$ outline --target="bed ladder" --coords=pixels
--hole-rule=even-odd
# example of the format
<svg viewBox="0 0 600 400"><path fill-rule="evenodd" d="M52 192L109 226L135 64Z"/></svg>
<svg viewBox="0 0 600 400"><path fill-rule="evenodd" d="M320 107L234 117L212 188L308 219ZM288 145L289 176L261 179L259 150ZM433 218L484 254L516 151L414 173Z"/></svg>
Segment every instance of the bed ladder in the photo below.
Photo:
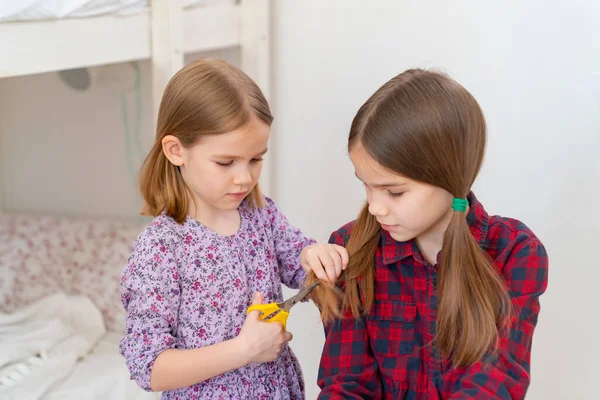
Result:
<svg viewBox="0 0 600 400"><path fill-rule="evenodd" d="M162 94L169 80L184 64L182 21L183 14L182 0L151 0L151 7L151 39L152 108L153 127L155 126ZM270 85L271 70L270 66L271 54L271 0L240 0L239 5L241 13L241 68L259 85L267 99L271 100ZM271 165L274 147L271 142L271 150L265 157L264 165L260 183L262 191L267 194L273 195L273 177Z"/></svg>

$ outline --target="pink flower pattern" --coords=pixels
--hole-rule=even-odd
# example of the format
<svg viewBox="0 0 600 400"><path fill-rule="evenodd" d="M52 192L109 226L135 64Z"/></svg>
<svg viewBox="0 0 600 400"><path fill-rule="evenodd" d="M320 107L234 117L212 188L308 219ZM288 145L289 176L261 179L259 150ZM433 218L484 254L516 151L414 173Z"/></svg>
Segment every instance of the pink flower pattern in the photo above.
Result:
<svg viewBox="0 0 600 400"><path fill-rule="evenodd" d="M47 296L58 292L89 297L102 312L107 330L115 332L124 332L125 313L120 300L120 275L132 249L132 244L140 231L147 224L134 220L116 220L51 216L30 214L5 214L0 216L0 312L9 313L17 310Z"/></svg>
<svg viewBox="0 0 600 400"><path fill-rule="evenodd" d="M299 262L300 251L306 246L314 242L288 223L287 219L279 212L273 201L267 198L267 205L262 209L251 208L244 203L240 206L241 226L235 235L225 236L214 233L192 218L188 218L181 226L165 215L158 216L139 236L122 275L122 300L127 313L126 333L119 348L133 377L142 388L149 390L151 369L156 358L162 351L170 348L189 349L207 346L234 338L238 334L245 320L245 311L250 304L254 292L259 291L265 296L265 302L282 301L282 284L297 289L306 276ZM163 399L304 399L304 381L296 357L287 345L274 362L250 364L187 388L163 392Z"/></svg>

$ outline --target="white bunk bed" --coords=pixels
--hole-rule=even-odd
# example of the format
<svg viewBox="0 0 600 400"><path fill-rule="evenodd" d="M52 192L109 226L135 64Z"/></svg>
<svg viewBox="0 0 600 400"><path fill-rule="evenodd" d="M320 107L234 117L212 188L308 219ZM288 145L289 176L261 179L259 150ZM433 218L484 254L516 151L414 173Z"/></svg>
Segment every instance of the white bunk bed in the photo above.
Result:
<svg viewBox="0 0 600 400"><path fill-rule="evenodd" d="M269 99L270 97L270 0L264 0L199 0L186 0L193 5L184 9L182 0L145 0L148 9L129 15L108 14L90 17L64 18L44 20L0 22L0 78L4 78L139 60L150 59L152 67L152 85L153 109L156 116L163 90L171 76L184 65L184 54L239 46L241 53L241 68L255 80ZM261 185L264 192L271 193L272 182L268 157L262 175ZM0 6L11 4L13 0L0 0ZM96 0L95 3L114 3L116 0ZM2 210L2 196L0 196L0 213ZM121 0L121 4L133 1Z"/></svg>
<svg viewBox="0 0 600 400"><path fill-rule="evenodd" d="M241 68L253 78L269 98L270 88L270 0L81 0L47 1L56 4L72 1L92 4L103 12L95 13L76 12L66 17L62 15L48 16L48 8L37 12L31 7L19 14L2 13L2 6L17 4L12 0L0 0L0 75L0 79L148 59L151 63L153 121L155 121L161 95L170 77L184 65L184 54L239 46ZM124 363L116 349L124 316L119 299L119 276L133 241L144 225L138 222L109 219L63 217L16 213L3 207L2 163L0 163L0 338L2 338L2 318L54 293L63 291L69 296L84 296L94 303L103 317L107 333L77 365L70 377L38 399L66 398L105 399L108 392L101 387L111 386L110 399L146 399L155 397L135 388L135 384L127 378ZM14 384L16 372L0 362L0 398L3 398L2 381ZM261 181L262 189L269 194L271 187L271 175L267 158ZM0 162L2 157L2 137L12 133L0 131ZM21 0L22 3L44 3L44 0ZM94 373L101 370L103 375L98 377L94 388Z"/></svg>

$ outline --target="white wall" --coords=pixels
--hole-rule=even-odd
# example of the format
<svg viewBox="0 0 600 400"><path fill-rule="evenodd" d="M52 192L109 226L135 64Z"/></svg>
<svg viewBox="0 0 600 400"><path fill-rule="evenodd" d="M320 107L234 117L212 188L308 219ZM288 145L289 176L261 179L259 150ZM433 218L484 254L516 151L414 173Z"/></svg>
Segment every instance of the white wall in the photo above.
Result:
<svg viewBox="0 0 600 400"><path fill-rule="evenodd" d="M344 148L350 124L359 106L385 81L410 66L443 68L467 87L481 103L489 123L490 139L486 162L475 189L488 211L521 219L537 233L548 249L551 265L549 290L542 298L542 311L534 342L531 385L528 400L597 399L596 381L600 373L600 349L595 339L600 329L600 311L594 297L600 275L594 251L600 226L600 161L600 3L592 1L523 1L481 2L476 0L448 2L382 0L369 2L354 0L305 0L276 2L275 19L275 79L274 92L278 149L276 164L278 201L290 219L320 240L326 240L330 232L354 217L363 198L362 188L355 179ZM302 317L293 312L289 325L308 381L308 398L316 398L315 382L323 335L314 308L306 305Z"/></svg>

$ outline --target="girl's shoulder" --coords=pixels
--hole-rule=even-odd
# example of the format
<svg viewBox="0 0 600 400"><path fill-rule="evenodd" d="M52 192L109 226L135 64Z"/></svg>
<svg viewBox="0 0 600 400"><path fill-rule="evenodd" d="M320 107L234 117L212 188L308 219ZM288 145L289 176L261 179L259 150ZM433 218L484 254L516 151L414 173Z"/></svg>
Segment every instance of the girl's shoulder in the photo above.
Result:
<svg viewBox="0 0 600 400"><path fill-rule="evenodd" d="M543 247L539 239L529 227L522 222L516 219L497 215L490 215L472 192L469 195L470 210L467 216L467 221L473 235L483 249L492 255L498 254L525 246L539 247Z"/></svg>
<svg viewBox="0 0 600 400"><path fill-rule="evenodd" d="M534 248L544 251L544 247L541 241L535 233L523 222L514 218L507 217L496 215L491 215L489 219L486 235L486 243L488 248L496 252L505 251L527 247Z"/></svg>
<svg viewBox="0 0 600 400"><path fill-rule="evenodd" d="M172 218L164 214L160 214L153 219L139 234L134 244L134 248L145 247L154 243L159 243L167 247L174 247L185 238L184 230L184 226L179 224Z"/></svg>
<svg viewBox="0 0 600 400"><path fill-rule="evenodd" d="M504 278L510 290L515 293L534 289L539 290L539 294L543 293L547 284L549 263L549 258L545 247L533 231L526 225L517 219L494 215L489 217L489 223L483 247L497 270Z"/></svg>
<svg viewBox="0 0 600 400"><path fill-rule="evenodd" d="M331 234L329 239L329 243L336 244L341 246L345 246L349 239L353 229L356 223L356 220L352 220L341 227L335 231Z"/></svg>
<svg viewBox="0 0 600 400"><path fill-rule="evenodd" d="M145 279L149 276L158 276L168 269L177 265L175 261L179 252L180 245L183 241L179 233L181 229L173 219L164 215L159 215L152 220L140 233L133 244L131 252L126 265L122 273L122 282L140 279Z"/></svg>
<svg viewBox="0 0 600 400"><path fill-rule="evenodd" d="M240 212L244 214L248 218L255 224L257 223L262 224L270 224L274 222L276 218L281 214L275 202L269 197L263 195L263 202L262 206L255 205L246 200L241 204L239 208Z"/></svg>

